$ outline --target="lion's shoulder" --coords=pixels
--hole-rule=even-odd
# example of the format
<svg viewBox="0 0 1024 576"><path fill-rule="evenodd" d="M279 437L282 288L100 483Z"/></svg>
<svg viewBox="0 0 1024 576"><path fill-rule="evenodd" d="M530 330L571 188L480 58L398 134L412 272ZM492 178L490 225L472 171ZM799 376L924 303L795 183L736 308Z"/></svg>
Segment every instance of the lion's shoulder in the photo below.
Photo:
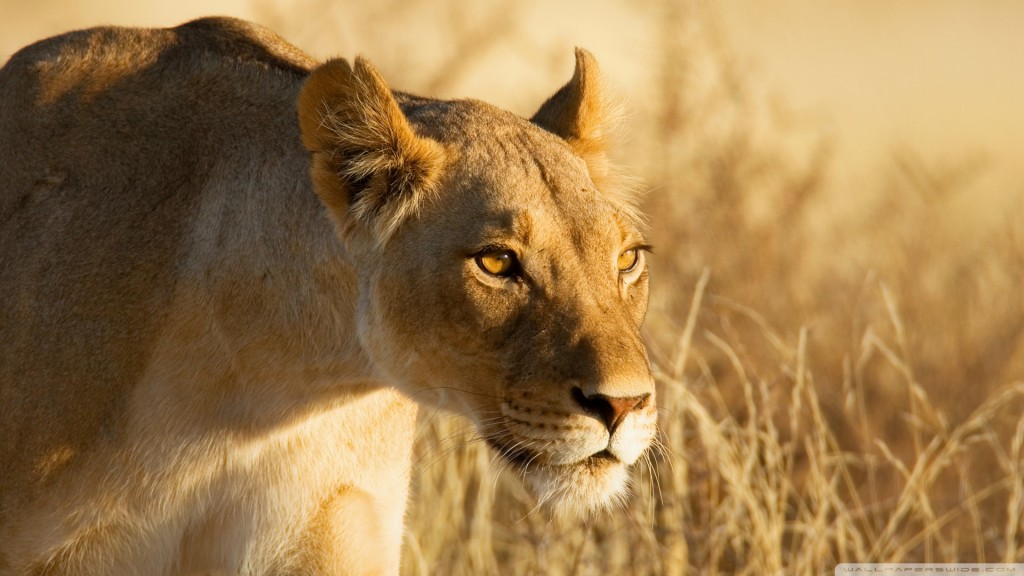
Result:
<svg viewBox="0 0 1024 576"><path fill-rule="evenodd" d="M195 20L173 28L153 29L102 26L71 32L20 49L0 70L0 162L0 174L7 186L0 194L0 222L6 221L41 173L54 170L87 179L97 161L115 164L104 168L107 181L116 177L110 173L124 167L128 175L140 173L139 166L149 167L147 178L165 175L167 180L181 180L185 175L168 174L176 170L192 171L223 156L223 150L241 150L239 143L251 143L257 151L260 143L281 141L282 131L292 136L291 122L294 96L316 61L263 26L232 18L217 17ZM118 154L96 159L89 152L99 147ZM189 160L204 157L208 162L173 162L174 157ZM75 143L91 142L90 146L69 146ZM200 142L195 135L207 135Z"/></svg>
<svg viewBox="0 0 1024 576"><path fill-rule="evenodd" d="M240 238L233 231L246 226L254 213L269 218L296 206L316 206L316 197L304 188L307 162L295 121L294 100L313 60L263 27L228 18L209 18L166 29L102 27L73 32L25 47L0 69L0 294L0 437L0 462L0 533L5 529L8 507L42 489L46 477L75 464L102 435L124 434L133 386L148 369L146 364L163 341L172 313L185 317L185 306L176 304L179 287L196 281L193 271L212 261L234 262L231 242L209 239ZM289 200L233 217L235 207L268 190L291 194ZM274 234L294 233L298 224L280 216ZM54 347L39 343L57 334L76 345Z"/></svg>
<svg viewBox="0 0 1024 576"><path fill-rule="evenodd" d="M273 69L305 76L316 63L314 59L269 29L257 24L243 20L226 17L209 17L191 21L172 30L193 49L202 49L224 57Z"/></svg>
<svg viewBox="0 0 1024 576"><path fill-rule="evenodd" d="M205 17L172 28L154 29L110 26L97 27L70 32L37 42L17 51L4 68L8 76L20 69L36 72L47 69L45 64L60 66L64 70L85 66L93 74L100 66L130 69L152 66L158 58L169 65L182 58L229 62L305 76L316 63L314 59L272 31L258 24L230 17ZM188 72L187 68L177 67L177 73ZM173 74L176 70L167 68Z"/></svg>

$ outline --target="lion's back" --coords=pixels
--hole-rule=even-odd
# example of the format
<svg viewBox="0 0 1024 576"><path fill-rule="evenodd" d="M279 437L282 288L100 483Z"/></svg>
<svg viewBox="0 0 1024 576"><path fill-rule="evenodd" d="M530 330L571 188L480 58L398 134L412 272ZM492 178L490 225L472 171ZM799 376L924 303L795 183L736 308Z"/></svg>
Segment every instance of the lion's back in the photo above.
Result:
<svg viewBox="0 0 1024 576"><path fill-rule="evenodd" d="M204 18L171 29L145 29L108 27L77 31L38 42L17 52L0 71L0 183L0 225L6 225L26 201L26 190L37 184L42 174L88 166L74 176L105 182L122 182L142 174L180 177L183 170L193 174L205 164L194 160L208 157L213 147L236 142L240 136L256 137L252 130L267 122L266 112L290 112L297 87L315 61L268 30L247 22L228 18Z"/></svg>
<svg viewBox="0 0 1024 576"><path fill-rule="evenodd" d="M0 494L13 494L6 488L43 482L53 466L69 466L88 443L121 425L132 383L140 379L182 272L181 261L212 198L219 195L226 201L260 177L270 157L301 161L301 147L294 118L294 98L313 60L264 29L231 19L204 19L166 30L100 28L70 33L23 48L0 71L0 295L0 463ZM15 502L0 498L0 521Z"/></svg>

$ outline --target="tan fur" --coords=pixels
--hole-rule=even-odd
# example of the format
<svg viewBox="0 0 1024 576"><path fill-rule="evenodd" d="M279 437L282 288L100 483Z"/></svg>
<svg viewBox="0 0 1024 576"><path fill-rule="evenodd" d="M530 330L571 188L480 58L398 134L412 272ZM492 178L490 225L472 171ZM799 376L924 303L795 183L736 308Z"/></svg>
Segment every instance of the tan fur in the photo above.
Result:
<svg viewBox="0 0 1024 576"><path fill-rule="evenodd" d="M647 303L647 275L642 254L635 270L618 272L618 254L642 243L634 205L606 184L607 119L596 62L580 50L574 78L529 121L477 101L437 101L391 91L366 60L332 60L320 66L263 28L235 20L205 19L167 30L102 28L72 33L26 47L0 70L0 471L0 574L397 574L417 403L441 406L465 415L551 509L586 514L622 497L628 468L649 446L654 430L653 386L639 328ZM477 254L498 248L517 252L523 274L514 280L487 275L476 263ZM636 397L613 432L605 408Z"/></svg>

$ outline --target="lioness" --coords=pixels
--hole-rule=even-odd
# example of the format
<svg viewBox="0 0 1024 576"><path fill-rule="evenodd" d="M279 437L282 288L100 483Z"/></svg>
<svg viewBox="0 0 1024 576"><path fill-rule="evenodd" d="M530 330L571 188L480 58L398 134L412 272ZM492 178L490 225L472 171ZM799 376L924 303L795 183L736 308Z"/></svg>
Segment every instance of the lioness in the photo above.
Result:
<svg viewBox="0 0 1024 576"><path fill-rule="evenodd" d="M646 249L632 204L608 186L607 108L594 58L578 50L574 75L529 121L476 100L434 100L391 91L366 60L315 62L271 32L242 20L202 19L171 29L96 28L41 41L14 55L0 76L0 574L395 574L399 560L417 404L448 407L472 420L481 436L521 474L538 498L557 510L594 511L621 497L630 467L647 450L655 430L654 387L639 329L647 301Z"/></svg>

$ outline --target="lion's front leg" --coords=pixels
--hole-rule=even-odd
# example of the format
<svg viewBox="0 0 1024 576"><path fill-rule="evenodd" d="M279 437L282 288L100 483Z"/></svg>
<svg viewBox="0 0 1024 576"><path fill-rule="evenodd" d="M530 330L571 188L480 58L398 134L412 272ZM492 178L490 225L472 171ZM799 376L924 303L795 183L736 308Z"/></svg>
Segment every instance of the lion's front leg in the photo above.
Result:
<svg viewBox="0 0 1024 576"><path fill-rule="evenodd" d="M365 491L349 486L341 486L321 503L302 537L298 557L300 574L346 576L395 575L399 571L402 536L402 517L404 510L404 498L399 498L402 510L396 511L394 502L382 502Z"/></svg>

